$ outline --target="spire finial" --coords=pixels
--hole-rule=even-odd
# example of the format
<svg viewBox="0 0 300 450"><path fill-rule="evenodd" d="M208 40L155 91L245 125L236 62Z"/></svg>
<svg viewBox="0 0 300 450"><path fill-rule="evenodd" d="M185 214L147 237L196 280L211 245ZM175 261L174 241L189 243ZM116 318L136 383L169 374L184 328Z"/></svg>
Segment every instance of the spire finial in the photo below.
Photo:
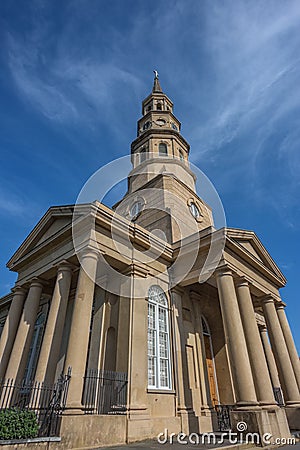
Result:
<svg viewBox="0 0 300 450"><path fill-rule="evenodd" d="M157 70L153 70L155 76L154 79L154 83L152 91L153 93L156 92L162 92L162 91L159 80L159 75Z"/></svg>

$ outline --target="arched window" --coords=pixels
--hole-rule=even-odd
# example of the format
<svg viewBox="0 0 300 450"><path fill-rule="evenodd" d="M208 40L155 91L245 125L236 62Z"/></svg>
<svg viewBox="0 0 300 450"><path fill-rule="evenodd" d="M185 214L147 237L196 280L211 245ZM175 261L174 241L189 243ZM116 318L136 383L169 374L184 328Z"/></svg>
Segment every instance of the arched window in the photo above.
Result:
<svg viewBox="0 0 300 450"><path fill-rule="evenodd" d="M162 110L162 104L161 103L157 103L157 110Z"/></svg>
<svg viewBox="0 0 300 450"><path fill-rule="evenodd" d="M170 363L170 350L169 329L168 304L166 296L163 290L158 286L150 286L148 294L148 387L156 389L171 389Z"/></svg>
<svg viewBox="0 0 300 450"><path fill-rule="evenodd" d="M159 146L159 156L167 156L168 154L167 149L167 145L164 143L160 143Z"/></svg>
<svg viewBox="0 0 300 450"><path fill-rule="evenodd" d="M35 324L33 336L29 352L24 378L26 382L33 380L35 373L36 368L39 354L41 346L44 328L45 318L45 314L43 313L38 316Z"/></svg>
<svg viewBox="0 0 300 450"><path fill-rule="evenodd" d="M179 152L180 161L184 161L184 157L182 152L180 149Z"/></svg>

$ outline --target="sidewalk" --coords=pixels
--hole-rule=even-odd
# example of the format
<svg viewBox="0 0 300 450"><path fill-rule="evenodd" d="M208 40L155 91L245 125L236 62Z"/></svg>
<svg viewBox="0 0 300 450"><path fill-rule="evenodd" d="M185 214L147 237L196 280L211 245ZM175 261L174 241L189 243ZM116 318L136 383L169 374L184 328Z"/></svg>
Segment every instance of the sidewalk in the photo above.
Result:
<svg viewBox="0 0 300 450"><path fill-rule="evenodd" d="M211 450L215 448L231 448L235 450L244 449L249 449L251 446L248 444L239 444L233 445L226 441L222 444L204 444L194 445L189 443L185 444L181 444L174 440L174 443L170 444L171 443L161 444L156 441L158 440L149 440L125 445L114 446L112 447L102 447L96 450L122 450L127 448L131 449L140 450L190 450L192 449ZM297 446L293 446L293 449L296 450L296 447ZM300 450L300 446L298 449L297 450Z"/></svg>
<svg viewBox="0 0 300 450"><path fill-rule="evenodd" d="M155 440L148 440L142 442L134 443L126 445L122 445L110 447L102 447L96 450L122 450L127 448L131 449L140 450L186 450L196 449L207 450L211 450L215 448L232 448L233 450L246 449L268 449L272 447L256 447L249 444L238 444L234 445L229 443L225 441L222 445L214 444L195 445L191 444L181 444L176 441L172 444L168 443L164 444L160 444ZM294 445L285 445L280 447L280 450L300 450L300 441Z"/></svg>

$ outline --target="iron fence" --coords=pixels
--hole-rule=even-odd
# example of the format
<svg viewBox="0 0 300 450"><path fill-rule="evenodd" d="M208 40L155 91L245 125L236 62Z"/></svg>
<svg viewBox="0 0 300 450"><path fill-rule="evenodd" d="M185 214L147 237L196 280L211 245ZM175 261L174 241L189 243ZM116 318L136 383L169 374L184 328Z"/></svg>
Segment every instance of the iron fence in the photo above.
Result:
<svg viewBox="0 0 300 450"><path fill-rule="evenodd" d="M124 414L126 410L127 400L127 383L128 385L127 373L111 371L106 371L95 369L89 369L84 378L84 387L82 403L86 414Z"/></svg>
<svg viewBox="0 0 300 450"><path fill-rule="evenodd" d="M217 405L216 404L215 409L217 413L218 431L230 431L231 429L231 423L230 412L232 409L232 405Z"/></svg>
<svg viewBox="0 0 300 450"><path fill-rule="evenodd" d="M34 381L30 382L23 381L19 383L12 379L5 380L0 383L0 410L15 409L33 411L36 415L39 427L39 437L45 437L58 436L60 421L60 417L65 407L71 372L70 367L66 375L61 374L57 381L51 385L41 382Z"/></svg>

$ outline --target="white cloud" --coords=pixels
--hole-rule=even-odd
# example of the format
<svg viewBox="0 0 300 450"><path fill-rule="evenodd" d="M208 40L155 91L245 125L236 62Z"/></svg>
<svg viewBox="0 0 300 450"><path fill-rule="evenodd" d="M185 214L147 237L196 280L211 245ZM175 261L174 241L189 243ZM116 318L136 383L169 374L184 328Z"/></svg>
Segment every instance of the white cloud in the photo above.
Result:
<svg viewBox="0 0 300 450"><path fill-rule="evenodd" d="M25 206L24 202L14 195L10 193L6 193L2 192L0 192L0 214L4 214L6 215L8 214L14 216L20 216L20 217L24 214L25 210Z"/></svg>
<svg viewBox="0 0 300 450"><path fill-rule="evenodd" d="M40 25L32 33L30 39L26 42L21 42L16 38L10 35L8 41L9 66L13 78L23 98L48 119L62 124L73 123L87 124L96 121L104 122L108 124L118 109L118 94L123 90L123 95L135 93L141 88L142 84L136 75L119 67L114 61L100 62L89 57L73 58L69 56L71 42L65 41L65 47L59 49L59 53L51 58L47 56L43 45L46 41L45 31L40 31Z"/></svg>
<svg viewBox="0 0 300 450"><path fill-rule="evenodd" d="M211 61L211 68L217 76L208 86L211 90L210 103L207 108L208 120L196 129L193 136L195 140L205 144L204 152L213 152L240 136L246 130L257 129L263 141L264 137L261 128L265 127L266 133L278 119L300 104L298 49L300 45L300 37L295 26L300 26L300 4L292 1L287 3L273 2L227 2L225 8L222 2L215 2L213 8L207 7L205 38L205 45ZM259 141L256 147L260 147Z"/></svg>

